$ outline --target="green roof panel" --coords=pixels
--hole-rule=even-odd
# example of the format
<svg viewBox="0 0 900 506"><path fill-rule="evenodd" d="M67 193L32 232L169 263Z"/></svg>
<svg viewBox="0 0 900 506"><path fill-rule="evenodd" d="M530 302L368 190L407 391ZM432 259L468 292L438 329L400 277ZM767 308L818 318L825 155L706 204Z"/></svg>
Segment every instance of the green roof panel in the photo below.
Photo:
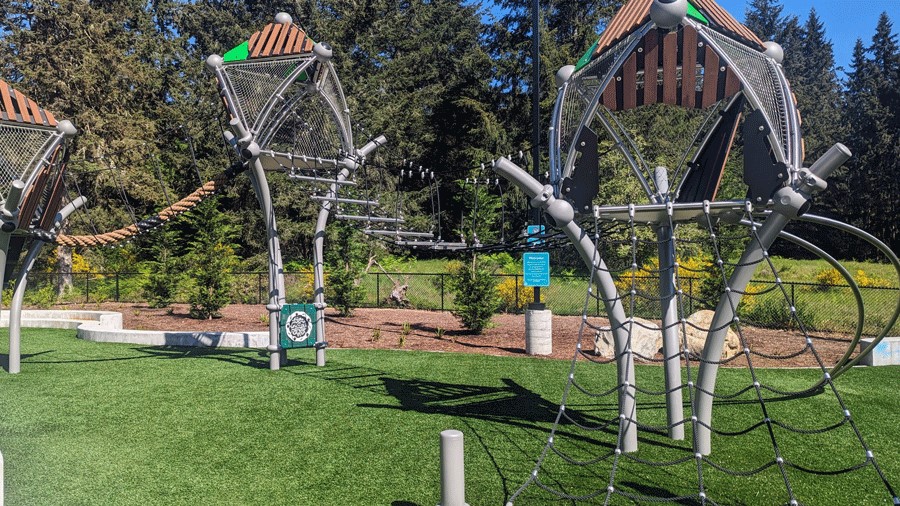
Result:
<svg viewBox="0 0 900 506"><path fill-rule="evenodd" d="M235 47L224 54L223 59L225 62L229 62L246 60L249 55L249 44L247 40L241 44Z"/></svg>
<svg viewBox="0 0 900 506"><path fill-rule="evenodd" d="M578 61L576 64L576 71L582 68L590 62L596 49L599 42L599 38L584 54Z"/></svg>
<svg viewBox="0 0 900 506"><path fill-rule="evenodd" d="M708 19L692 4L688 1L688 8L687 15L695 19L696 20L708 25L710 24Z"/></svg>

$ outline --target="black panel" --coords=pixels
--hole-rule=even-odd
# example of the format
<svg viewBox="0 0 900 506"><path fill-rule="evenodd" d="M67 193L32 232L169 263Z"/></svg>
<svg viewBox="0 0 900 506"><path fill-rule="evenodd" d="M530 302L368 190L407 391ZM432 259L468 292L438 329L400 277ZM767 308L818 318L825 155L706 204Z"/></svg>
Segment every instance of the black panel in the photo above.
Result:
<svg viewBox="0 0 900 506"><path fill-rule="evenodd" d="M598 137L596 133L586 126L581 129L579 137L573 147L577 157L571 177L563 179L560 190L560 194L572 203L576 213L591 213L593 202L599 191L598 148Z"/></svg>
<svg viewBox="0 0 900 506"><path fill-rule="evenodd" d="M713 201L715 197L741 115L745 99L741 94L728 107L720 112L721 118L705 141L694 158L689 164L688 169L679 189L675 202L701 202L706 200Z"/></svg>
<svg viewBox="0 0 900 506"><path fill-rule="evenodd" d="M783 184L787 177L786 165L776 161L767 137L770 130L761 111L756 110L747 116L744 126L743 134L744 140L744 181L748 186L748 198L755 204L765 204Z"/></svg>
<svg viewBox="0 0 900 506"><path fill-rule="evenodd" d="M10 239L7 255L7 260L5 268L4 289L10 286L10 283L15 282L15 276L17 273L17 265L21 257L25 242L27 238L23 236L12 236Z"/></svg>

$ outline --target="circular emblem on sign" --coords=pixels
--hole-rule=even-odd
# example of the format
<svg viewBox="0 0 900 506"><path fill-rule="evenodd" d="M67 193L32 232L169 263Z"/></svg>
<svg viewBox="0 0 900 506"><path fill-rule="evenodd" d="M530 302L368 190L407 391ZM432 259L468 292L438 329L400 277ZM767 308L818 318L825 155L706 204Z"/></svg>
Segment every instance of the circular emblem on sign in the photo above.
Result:
<svg viewBox="0 0 900 506"><path fill-rule="evenodd" d="M286 321L285 328L287 337L294 342L304 341L309 338L312 332L312 321L309 315L305 312L301 311L297 311L289 315Z"/></svg>

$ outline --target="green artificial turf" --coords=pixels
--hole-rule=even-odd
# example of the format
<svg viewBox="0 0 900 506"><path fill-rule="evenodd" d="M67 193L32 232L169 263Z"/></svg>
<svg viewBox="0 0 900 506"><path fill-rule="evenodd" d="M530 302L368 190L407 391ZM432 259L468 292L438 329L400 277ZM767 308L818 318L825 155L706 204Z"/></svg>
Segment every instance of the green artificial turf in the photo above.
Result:
<svg viewBox="0 0 900 506"><path fill-rule="evenodd" d="M526 479L543 447L560 400L569 362L540 359L394 351L328 350L328 367L315 368L313 350L291 350L289 364L278 373L267 370L267 358L258 351L189 349L94 343L75 339L72 331L25 329L21 375L0 374L0 447L5 459L7 504L259 504L432 506L439 501L439 431L449 428L461 429L466 439L467 502L471 505L499 505ZM889 479L900 480L900 427L896 422L900 368L855 369L838 379L838 388ZM789 470L788 477L802 504L891 504L888 496L871 467L846 475L822 477ZM823 435L794 435L776 427L774 432L785 459L821 469L837 469L861 461L864 456L849 425ZM752 478L733 477L704 465L704 483L718 504L786 504L784 477L773 467ZM623 459L617 471L617 486L636 493L659 494L697 493L697 469L694 463L653 469ZM765 428L737 437L715 437L713 460L734 469L747 471L773 458L773 446ZM841 419L841 409L830 393L809 398L767 403L771 417L802 427L824 426ZM575 494L604 489L609 479L608 463L582 468L565 465L557 458L548 460L542 480ZM561 448L582 459L606 452L616 440L609 432L584 433L568 425L555 436ZM752 391L715 409L714 425L725 430L736 430L762 418ZM638 456L658 460L689 456L689 444L644 434ZM816 380L818 371L758 371L761 382L782 389L802 389ZM589 424L616 414L614 400L592 406L574 394L566 409L577 419ZM575 376L588 387L607 388L614 384L615 367L580 363ZM748 370L721 370L719 392L733 391L750 383ZM664 424L660 401L640 396L639 418L643 423ZM517 504L564 504L532 486ZM660 367L639 367L638 380L653 386L661 381ZM6 332L0 334L0 353L7 353ZM612 504L633 504L618 497Z"/></svg>

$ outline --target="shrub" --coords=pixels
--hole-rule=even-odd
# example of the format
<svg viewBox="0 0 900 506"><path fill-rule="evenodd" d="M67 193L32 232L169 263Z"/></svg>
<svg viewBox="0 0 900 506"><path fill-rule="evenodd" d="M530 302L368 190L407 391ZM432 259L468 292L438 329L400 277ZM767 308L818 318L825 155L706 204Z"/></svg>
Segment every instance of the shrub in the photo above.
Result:
<svg viewBox="0 0 900 506"><path fill-rule="evenodd" d="M886 279L875 276L869 276L864 270L860 269L856 271L855 280L860 287L875 288L887 288L891 287L891 283Z"/></svg>
<svg viewBox="0 0 900 506"><path fill-rule="evenodd" d="M487 326L501 304L496 289L496 279L493 275L493 270L478 261L477 255L473 255L471 262L450 262L447 267L450 272L449 282L451 291L455 294L455 299L458 309L453 313L461 322L465 328L477 334L481 333Z"/></svg>
<svg viewBox="0 0 900 506"><path fill-rule="evenodd" d="M817 272L815 276L815 281L819 289L826 289L833 286L845 284L845 280L839 271L833 268L826 268Z"/></svg>
<svg viewBox="0 0 900 506"><path fill-rule="evenodd" d="M143 291L150 307L157 308L168 307L174 300L180 281L180 276L177 269L179 262L174 253L174 244L177 239L177 232L168 227L159 233L158 238L151 248L153 259L148 263L150 268L149 273L142 286Z"/></svg>
<svg viewBox="0 0 900 506"><path fill-rule="evenodd" d="M332 242L326 254L326 259L330 267L327 287L330 305L338 309L341 316L349 316L353 310L362 303L365 293L361 283L364 261L366 257L365 242L355 227L349 223L341 222L334 224L330 231Z"/></svg>
<svg viewBox="0 0 900 506"><path fill-rule="evenodd" d="M504 312L520 312L529 304L534 302L534 293L533 289L525 287L523 283L525 279L521 276L504 276L497 286L497 290L500 301L499 309Z"/></svg>

